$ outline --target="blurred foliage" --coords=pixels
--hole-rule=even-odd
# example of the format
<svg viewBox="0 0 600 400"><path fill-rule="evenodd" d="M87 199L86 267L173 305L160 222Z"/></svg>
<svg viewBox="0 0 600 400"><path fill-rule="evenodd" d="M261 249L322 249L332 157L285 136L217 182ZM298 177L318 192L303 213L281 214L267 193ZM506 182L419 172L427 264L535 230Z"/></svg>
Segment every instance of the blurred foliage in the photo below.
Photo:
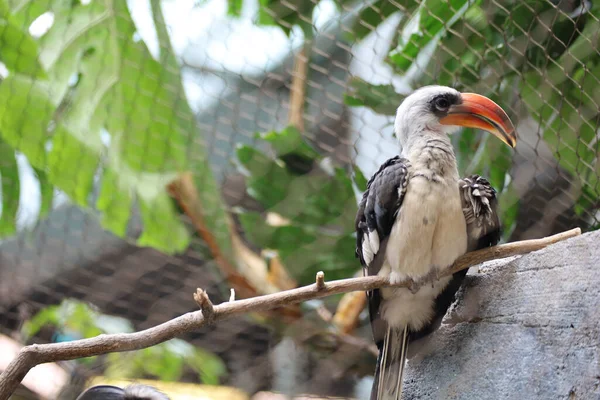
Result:
<svg viewBox="0 0 600 400"><path fill-rule="evenodd" d="M425 0L420 2L402 2L406 11L397 28L398 33L386 59L395 72L405 77L413 87L435 84L453 86L460 90L476 92L490 97L504 107L514 120L518 120L530 115L539 123L542 137L554 152L561 166L583 182L584 186L576 207L578 213L589 213L598 207L597 199L600 195L597 129L600 116L600 54L598 50L600 26L600 5L585 1L566 2L538 1L520 2L509 0ZM510 149L478 131L453 136L461 173L475 172L486 175L500 192L505 228L510 233L516 217L517 197L506 183L512 162ZM351 91L346 97L346 105L371 107L377 113L391 115L395 113L394 103L398 105L402 97L395 94L392 86L374 85L357 79L351 82ZM376 27L392 13L388 1L376 1L361 13L362 26ZM516 112L522 103L528 112L522 114Z"/></svg>
<svg viewBox="0 0 600 400"><path fill-rule="evenodd" d="M289 36L294 26L299 26L307 37L312 37L313 31L312 18L314 9L320 1L292 0L258 0L258 13L254 23L265 26L278 26ZM235 17L240 17L244 0L228 0L228 14ZM350 1L344 0L335 3L339 6L345 3L350 3Z"/></svg>
<svg viewBox="0 0 600 400"><path fill-rule="evenodd" d="M126 353L109 353L103 363L105 367L104 373L108 378L131 379L151 376L161 380L170 381L178 381L182 375L185 367L189 368L197 373L201 382L207 384L218 384L220 380L226 373L225 365L216 355L178 339L172 339L153 347ZM104 334L133 332L133 327L130 322L122 318L101 314L96 309L85 303L67 298L59 305L47 307L40 311L24 324L21 332L26 338L30 338L45 327L50 326L56 328L52 339L56 342L62 342L93 337ZM84 364L92 365L97 356L78 360Z"/></svg>
<svg viewBox="0 0 600 400"><path fill-rule="evenodd" d="M359 42L391 16L400 15L385 61L413 87L435 84L446 85L486 95L502 105L516 122L531 115L539 124L542 138L554 152L560 165L584 183L575 211L581 214L593 212L598 206L597 199L600 195L597 129L600 116L600 55L598 51L600 24L600 6L586 0L563 2L548 0L522 2L511 0L375 0L362 4L350 29L344 33L350 42ZM487 176L505 199L502 203L505 232L510 232L514 226L518 205L508 174L512 164L512 151L478 131L469 131L453 137L461 172L465 174L476 172ZM306 33L317 1L297 0L260 0L258 24L278 25L288 34L294 25L301 26ZM346 105L368 107L381 114L393 115L403 96L395 92L393 85L376 85L354 77L345 98ZM242 0L228 0L230 15L239 16L242 8ZM334 3L341 9L359 3L341 0ZM283 188L277 188L281 197Z"/></svg>
<svg viewBox="0 0 600 400"><path fill-rule="evenodd" d="M354 255L354 217L356 210L356 198L355 189L362 191L366 189L366 180L358 169L354 170L355 184L347 170L331 165L330 159L325 158L312 148L295 128L289 127L279 132L271 132L257 136L260 140L269 143L273 151L273 157L255 147L247 146L238 146L237 155L240 167L247 176L248 193L263 205L266 213L278 214L282 220L275 224L269 222L262 213L240 211L239 218L249 240L262 248L277 251L288 271L301 284L314 282L315 273L321 269L330 280L351 276L357 269L357 262Z"/></svg>
<svg viewBox="0 0 600 400"><path fill-rule="evenodd" d="M125 236L133 206L139 206L143 228L138 245L151 246L166 252L182 251L188 246L189 235L164 188L181 172L192 170L204 189L200 195L210 218L206 221L220 239L229 235L218 233L227 229L218 191L199 140L189 140L198 134L195 119L185 97L177 64L171 50L159 7L153 7L155 24L161 47L161 62L153 58L144 42L136 38L136 29L125 1L107 0L88 2L65 0L36 1L30 0L12 1L0 0L0 60L8 70L0 84L0 140L2 187L2 215L0 235L14 234L20 191L15 151L24 155L36 174L40 184L42 208L39 217L43 217L52 206L53 187L63 192L77 205L95 208L100 212L103 226L119 236ZM49 29L38 38L30 34L29 27L44 20L49 24ZM99 188L97 199L93 201L94 187Z"/></svg>

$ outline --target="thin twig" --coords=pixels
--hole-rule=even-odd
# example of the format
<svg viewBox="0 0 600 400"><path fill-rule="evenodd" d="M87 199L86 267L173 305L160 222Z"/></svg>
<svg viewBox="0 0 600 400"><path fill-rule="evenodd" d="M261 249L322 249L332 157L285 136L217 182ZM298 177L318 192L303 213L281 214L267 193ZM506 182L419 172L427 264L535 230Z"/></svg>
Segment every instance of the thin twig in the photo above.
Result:
<svg viewBox="0 0 600 400"><path fill-rule="evenodd" d="M108 353L130 351L149 347L166 341L184 333L196 330L209 322L203 315L202 311L188 313L151 328L134 333L101 335L93 338L66 342L24 346L0 377L0 400L7 400L30 369L39 364L94 356ZM235 315L265 311L313 299L354 291L365 291L390 286L387 278L375 276L330 281L320 289L315 284L268 295L228 302L212 307L211 320L215 322ZM581 234L581 230L577 228L547 238L509 243L468 253L462 256L439 277L446 276L469 267L486 261L528 253L558 242ZM405 281L393 286L406 287L412 282Z"/></svg>
<svg viewBox="0 0 600 400"><path fill-rule="evenodd" d="M322 290L325 288L324 273L323 271L319 271L316 275L316 284L317 290Z"/></svg>
<svg viewBox="0 0 600 400"><path fill-rule="evenodd" d="M200 308L202 312L203 317L206 323L211 323L214 319L214 307L207 294L203 289L197 288L195 293L193 294L193 298Z"/></svg>

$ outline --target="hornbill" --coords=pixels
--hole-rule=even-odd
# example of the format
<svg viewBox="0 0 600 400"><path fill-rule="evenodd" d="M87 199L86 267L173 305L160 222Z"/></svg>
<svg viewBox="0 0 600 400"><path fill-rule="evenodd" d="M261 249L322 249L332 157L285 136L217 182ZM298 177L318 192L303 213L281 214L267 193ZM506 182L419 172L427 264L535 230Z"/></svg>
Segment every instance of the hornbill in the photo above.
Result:
<svg viewBox="0 0 600 400"><path fill-rule="evenodd" d="M436 329L450 305L466 274L467 269L437 280L437 273L448 267L461 255L467 252L497 244L500 238L500 224L497 212L496 192L487 180L475 174L460 180L455 155L448 135L463 127L479 128L488 131L513 148L516 144L516 136L512 122L502 108L486 97L470 93L461 93L452 88L439 86L426 86L415 91L404 100L397 110L394 129L401 147L401 154L386 161L370 179L360 202L355 223L357 234L356 256L360 259L365 275L387 276L392 284L408 279L412 282L409 288L384 288L367 292L373 336L379 351L371 399L400 399L402 390L402 379L408 344L424 337Z"/></svg>

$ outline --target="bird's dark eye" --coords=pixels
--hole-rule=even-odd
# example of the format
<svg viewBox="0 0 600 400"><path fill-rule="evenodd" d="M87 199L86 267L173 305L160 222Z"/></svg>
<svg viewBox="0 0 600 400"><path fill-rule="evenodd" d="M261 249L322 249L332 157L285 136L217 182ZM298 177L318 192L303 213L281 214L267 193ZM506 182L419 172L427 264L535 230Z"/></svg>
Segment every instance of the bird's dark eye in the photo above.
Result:
<svg viewBox="0 0 600 400"><path fill-rule="evenodd" d="M447 111L450 105L450 104L449 100L445 97L440 97L435 100L435 107L440 111Z"/></svg>

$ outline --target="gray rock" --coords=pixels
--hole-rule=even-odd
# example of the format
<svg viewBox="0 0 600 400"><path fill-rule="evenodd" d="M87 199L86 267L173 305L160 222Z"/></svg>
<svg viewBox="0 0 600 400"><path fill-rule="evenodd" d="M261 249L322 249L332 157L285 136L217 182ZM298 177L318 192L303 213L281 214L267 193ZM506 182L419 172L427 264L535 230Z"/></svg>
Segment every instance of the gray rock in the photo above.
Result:
<svg viewBox="0 0 600 400"><path fill-rule="evenodd" d="M600 399L600 247L600 232L593 232L557 244L533 253L501 263L483 266L478 273L469 275L464 287L458 295L454 308L449 311L441 327L409 362L405 377L403 399Z"/></svg>

